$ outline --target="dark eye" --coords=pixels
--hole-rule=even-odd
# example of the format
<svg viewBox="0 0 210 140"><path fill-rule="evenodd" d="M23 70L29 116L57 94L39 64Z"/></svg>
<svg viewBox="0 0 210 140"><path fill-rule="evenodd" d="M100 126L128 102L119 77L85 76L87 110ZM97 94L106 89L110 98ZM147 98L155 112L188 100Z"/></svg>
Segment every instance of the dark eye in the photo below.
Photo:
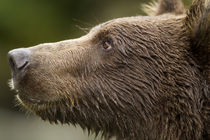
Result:
<svg viewBox="0 0 210 140"><path fill-rule="evenodd" d="M112 48L112 46L110 42L106 41L103 43L103 49L107 50L111 50Z"/></svg>

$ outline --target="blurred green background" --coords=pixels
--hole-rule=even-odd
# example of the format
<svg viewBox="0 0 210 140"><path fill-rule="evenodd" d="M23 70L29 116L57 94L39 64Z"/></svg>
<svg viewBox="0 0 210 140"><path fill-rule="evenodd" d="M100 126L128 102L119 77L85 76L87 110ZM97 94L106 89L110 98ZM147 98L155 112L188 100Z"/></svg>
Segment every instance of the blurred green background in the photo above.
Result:
<svg viewBox="0 0 210 140"><path fill-rule="evenodd" d="M8 66L7 56L7 52L12 49L22 47L27 47L46 42L54 42L62 40L80 37L80 36L85 34L84 29L89 29L98 24L114 18L129 16L143 15L141 8L141 4L150 2L150 0L0 0L0 140L75 140L91 140L95 138L92 136L88 136L88 134L83 132L79 127L75 128L70 126L52 125L37 118L32 115L27 118L24 111L19 111L19 108L14 106L14 97L15 93L10 90L7 83L10 78L10 70ZM187 8L190 4L192 0L183 0Z"/></svg>

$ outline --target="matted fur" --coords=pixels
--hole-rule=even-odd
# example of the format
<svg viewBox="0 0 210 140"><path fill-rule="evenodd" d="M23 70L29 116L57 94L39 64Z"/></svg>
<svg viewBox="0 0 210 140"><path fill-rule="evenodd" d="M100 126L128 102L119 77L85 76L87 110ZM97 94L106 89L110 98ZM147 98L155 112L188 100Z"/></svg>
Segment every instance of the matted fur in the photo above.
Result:
<svg viewBox="0 0 210 140"><path fill-rule="evenodd" d="M153 140L157 139L162 140L208 140L210 137L210 101L209 78L209 23L209 0L195 0L187 14L180 0L160 0L157 8L153 12L153 16L140 16L116 19L106 22L95 27L86 35L80 38L53 43L41 44L27 49L31 50L30 63L22 77L13 76L13 87L18 90L18 99L22 105L39 116L44 120L56 123L61 122L75 125L79 125L84 129L95 132L96 136L100 131L106 140L114 136L119 140Z"/></svg>

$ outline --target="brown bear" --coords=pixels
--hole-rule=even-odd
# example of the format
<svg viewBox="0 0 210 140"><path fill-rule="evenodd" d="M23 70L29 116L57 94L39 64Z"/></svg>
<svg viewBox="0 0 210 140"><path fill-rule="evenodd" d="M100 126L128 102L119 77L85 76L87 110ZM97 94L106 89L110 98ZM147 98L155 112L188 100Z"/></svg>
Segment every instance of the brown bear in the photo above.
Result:
<svg viewBox="0 0 210 140"><path fill-rule="evenodd" d="M29 110L33 112L44 120L56 123L66 123L75 125L79 125L84 129L95 132L96 136L100 131L106 140L114 136L119 140L210 140L210 63L209 59L210 53L210 0L195 0L189 10L185 11L181 0L161 0L157 3L147 6L147 11L150 16L142 16L122 18L112 20L99 25L90 30L88 34L76 39L52 43L43 44L28 48L22 48L13 50L8 53L10 65L12 69L12 76L11 85L18 93L17 97L20 103Z"/></svg>

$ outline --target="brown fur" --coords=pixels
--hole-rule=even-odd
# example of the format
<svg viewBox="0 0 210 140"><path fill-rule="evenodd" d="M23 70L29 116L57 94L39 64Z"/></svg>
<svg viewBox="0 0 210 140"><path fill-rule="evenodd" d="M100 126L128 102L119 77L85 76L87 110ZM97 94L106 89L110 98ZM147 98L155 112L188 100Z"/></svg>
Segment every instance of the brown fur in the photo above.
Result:
<svg viewBox="0 0 210 140"><path fill-rule="evenodd" d="M30 58L30 64L21 80L13 80L15 88L19 90L18 99L27 108L45 120L52 122L70 123L74 125L79 124L83 129L87 129L96 133L102 132L103 136L107 139L115 135L118 140L148 140L206 140L210 139L210 97L209 84L210 80L209 67L209 55L210 51L209 38L210 20L209 16L210 0L195 0L186 15L182 4L180 0L161 0L153 16L143 17L143 16L115 19L99 25L95 27L86 35L78 39L38 45L38 46L27 48L32 52ZM103 47L107 44L113 48L107 50Z"/></svg>
<svg viewBox="0 0 210 140"><path fill-rule="evenodd" d="M143 5L143 11L149 15L151 15L149 16L155 15L155 16L167 13L178 15L180 14L184 14L185 12L184 6L183 5L182 0L159 0L159 2L157 2L153 0L153 2L152 2L148 5Z"/></svg>

